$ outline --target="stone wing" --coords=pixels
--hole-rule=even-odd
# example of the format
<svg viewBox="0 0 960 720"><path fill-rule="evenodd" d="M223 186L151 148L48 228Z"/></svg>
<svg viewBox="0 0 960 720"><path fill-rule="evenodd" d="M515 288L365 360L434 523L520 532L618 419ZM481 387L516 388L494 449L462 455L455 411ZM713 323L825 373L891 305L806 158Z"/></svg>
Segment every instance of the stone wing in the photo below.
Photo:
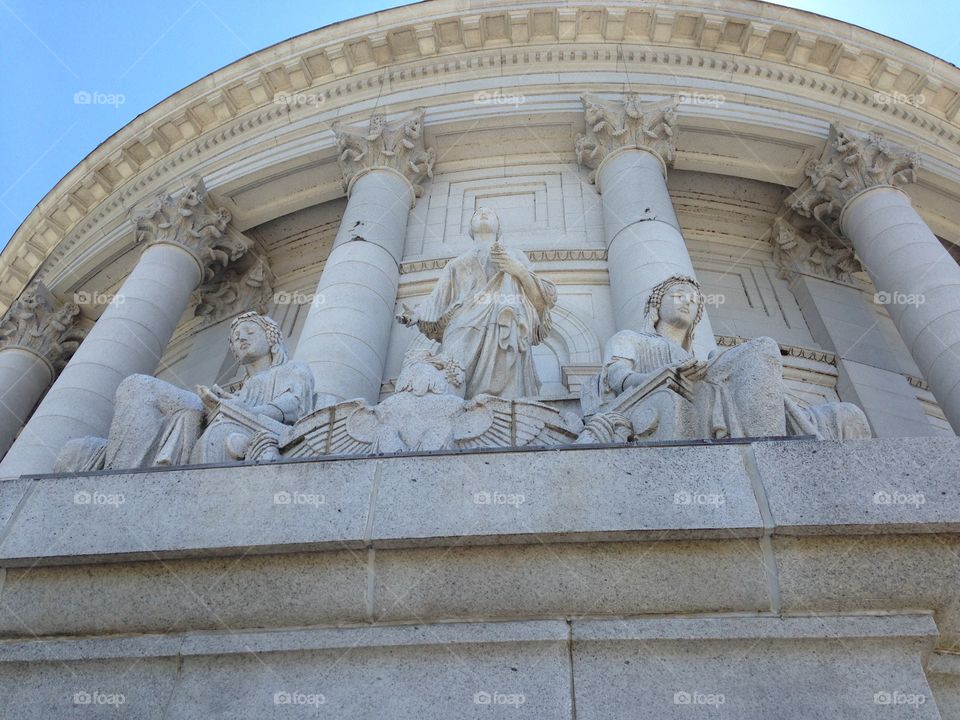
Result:
<svg viewBox="0 0 960 720"><path fill-rule="evenodd" d="M370 417L373 412L363 400L352 400L315 411L298 422L290 439L281 449L284 458L301 458L328 455L359 455L372 453L374 444L370 428ZM355 412L359 414L354 421Z"/></svg>
<svg viewBox="0 0 960 720"><path fill-rule="evenodd" d="M467 449L494 447L518 447L530 445L553 445L574 443L577 435L567 424L559 411L549 406L535 402L520 400L513 401L495 397L481 395L466 404L463 412L454 419L454 442L457 447Z"/></svg>

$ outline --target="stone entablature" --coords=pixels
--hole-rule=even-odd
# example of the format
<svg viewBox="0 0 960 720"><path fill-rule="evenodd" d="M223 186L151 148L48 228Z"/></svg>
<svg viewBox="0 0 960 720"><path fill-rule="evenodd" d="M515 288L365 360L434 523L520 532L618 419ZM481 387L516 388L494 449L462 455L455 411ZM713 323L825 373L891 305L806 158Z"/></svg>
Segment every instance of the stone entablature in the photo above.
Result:
<svg viewBox="0 0 960 720"><path fill-rule="evenodd" d="M683 12L593 5L559 9L518 6L462 16L458 4L431 6L429 19L414 7L379 13L376 31L365 17L289 41L293 57L265 66L259 59L249 58L214 74L212 83L196 84L152 110L92 154L55 193L45 198L12 240L0 274L0 304L10 303L44 258L85 237L93 227L104 228L105 213L114 212L176 167L179 174L184 163L196 165L207 150L233 143L249 143L251 135L286 122L287 114L310 112L317 103L273 102L275 95L310 90L326 100L377 93L381 68L403 60L410 64L389 71L390 83L422 84L423 78L509 62L519 66L554 61L609 64L656 61L656 67L704 68L783 85L796 84L807 96L812 92L856 102L909 135L918 131L950 142L960 139L955 123L960 97L953 67L930 57L885 38L858 29L851 38L849 26L779 8L774 23L749 19L755 7L730 2L730 17L692 5ZM876 96L894 93L925 96L923 105L878 100ZM466 52L468 56L455 62L432 61L433 57ZM518 48L514 58L500 57L504 45ZM604 44L628 42L621 52ZM554 44L544 52L538 48L542 41ZM484 57L474 55L496 47Z"/></svg>

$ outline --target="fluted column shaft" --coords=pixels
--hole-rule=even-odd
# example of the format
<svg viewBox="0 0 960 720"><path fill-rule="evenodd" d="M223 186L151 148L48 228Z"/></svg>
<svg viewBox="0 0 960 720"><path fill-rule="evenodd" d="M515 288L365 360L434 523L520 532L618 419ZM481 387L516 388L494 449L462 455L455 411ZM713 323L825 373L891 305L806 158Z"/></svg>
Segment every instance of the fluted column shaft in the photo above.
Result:
<svg viewBox="0 0 960 720"><path fill-rule="evenodd" d="M374 167L355 177L351 183L348 203L330 255L327 260L296 348L295 359L308 363L313 370L317 389L323 403L361 397L371 403L378 402L395 307L399 280L399 264L402 256L408 216L415 199L413 185L402 174L390 168Z"/></svg>
<svg viewBox="0 0 960 720"><path fill-rule="evenodd" d="M19 431L24 425L43 393L50 384L54 376L50 363L34 352L26 348L13 346L0 349L0 458L4 455L13 443Z"/></svg>
<svg viewBox="0 0 960 720"><path fill-rule="evenodd" d="M650 150L635 148L622 148L608 155L599 166L596 173L596 182L602 198L605 239L608 251L608 268L615 327L619 330L641 328L646 297L654 286L672 275L695 276L692 264L666 184L666 167L658 155ZM705 311L695 334L694 350L698 356L705 357L716 345L708 316Z"/></svg>
<svg viewBox="0 0 960 720"><path fill-rule="evenodd" d="M878 185L864 190L847 201L840 217L841 229L853 244L864 268L868 273L907 347L954 430L960 434L960 268L912 206L910 199L903 191L888 185Z"/></svg>
<svg viewBox="0 0 960 720"><path fill-rule="evenodd" d="M131 374L154 372L193 292L202 280L202 270L195 256L182 246L161 243L148 247L133 270L30 419L0 465L0 478L52 472L59 451L68 440L89 435L106 437L112 420L115 392L121 381Z"/></svg>

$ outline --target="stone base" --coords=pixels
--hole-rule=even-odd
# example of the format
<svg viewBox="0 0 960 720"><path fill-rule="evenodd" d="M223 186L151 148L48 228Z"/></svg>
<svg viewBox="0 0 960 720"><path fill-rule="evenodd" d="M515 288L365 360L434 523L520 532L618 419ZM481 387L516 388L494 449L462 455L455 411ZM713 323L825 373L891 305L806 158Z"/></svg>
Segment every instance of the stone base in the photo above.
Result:
<svg viewBox="0 0 960 720"><path fill-rule="evenodd" d="M587 719L725 717L739 720L833 718L960 718L960 439L917 438L836 443L804 440L441 455L42 477L0 483L0 637L0 717L270 718L303 717L483 718L498 714L514 717Z"/></svg>

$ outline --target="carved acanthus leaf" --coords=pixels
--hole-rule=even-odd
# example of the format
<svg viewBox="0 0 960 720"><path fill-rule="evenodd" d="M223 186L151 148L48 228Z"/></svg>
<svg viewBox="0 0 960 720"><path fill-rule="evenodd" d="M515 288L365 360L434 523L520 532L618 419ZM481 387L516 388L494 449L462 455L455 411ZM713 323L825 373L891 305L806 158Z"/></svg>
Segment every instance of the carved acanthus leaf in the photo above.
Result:
<svg viewBox="0 0 960 720"><path fill-rule="evenodd" d="M676 151L676 105L671 101L655 103L642 106L638 94L626 93L621 101L609 101L591 93L581 96L585 114L585 133L577 135L575 147L579 163L592 169L590 180L595 182L595 171L607 155L616 150L626 147L634 147L651 150L661 158L666 166L673 162Z"/></svg>
<svg viewBox="0 0 960 720"><path fill-rule="evenodd" d="M272 273L264 260L248 254L235 264L228 267L211 280L203 284L197 291L197 302L194 313L199 317L205 317L209 323L214 323L244 311L252 310L262 314L266 312L272 295Z"/></svg>
<svg viewBox="0 0 960 720"><path fill-rule="evenodd" d="M797 274L814 275L828 280L851 283L853 273L862 271L862 267L853 250L840 238L815 223L803 223L807 226L803 230L784 218L778 218L774 223L772 231L773 257L780 269L780 276L786 279L791 279Z"/></svg>
<svg viewBox="0 0 960 720"><path fill-rule="evenodd" d="M788 199L787 204L802 216L813 219L839 234L839 215L847 201L858 193L870 187L885 185L895 186L915 182L920 160L917 152L889 143L880 133L859 134L833 123L830 128L828 140L820 159L810 162L805 169L807 179Z"/></svg>
<svg viewBox="0 0 960 720"><path fill-rule="evenodd" d="M79 306L73 303L57 305L52 296L39 282L29 286L13 304L0 322L0 348L11 347L20 347L28 349L47 360L55 370L61 369L76 350L87 332L75 326L80 312Z"/></svg>
<svg viewBox="0 0 960 720"><path fill-rule="evenodd" d="M384 112L375 112L371 117L367 131L344 127L335 121L332 127L336 137L339 164L345 189L359 172L374 168L390 168L400 173L410 181L419 197L421 190L418 184L424 177L432 177L436 155L433 148L425 148L423 136L423 118L425 111L422 107L392 122L387 122Z"/></svg>
<svg viewBox="0 0 960 720"><path fill-rule="evenodd" d="M239 233L226 231L231 217L230 212L222 207L213 207L201 178L193 178L190 185L178 194L160 193L148 207L133 210L132 216L137 226L137 243L156 244L162 243L179 245L192 253L204 269L204 281L210 281L218 270L239 259L250 248L250 241Z"/></svg>

